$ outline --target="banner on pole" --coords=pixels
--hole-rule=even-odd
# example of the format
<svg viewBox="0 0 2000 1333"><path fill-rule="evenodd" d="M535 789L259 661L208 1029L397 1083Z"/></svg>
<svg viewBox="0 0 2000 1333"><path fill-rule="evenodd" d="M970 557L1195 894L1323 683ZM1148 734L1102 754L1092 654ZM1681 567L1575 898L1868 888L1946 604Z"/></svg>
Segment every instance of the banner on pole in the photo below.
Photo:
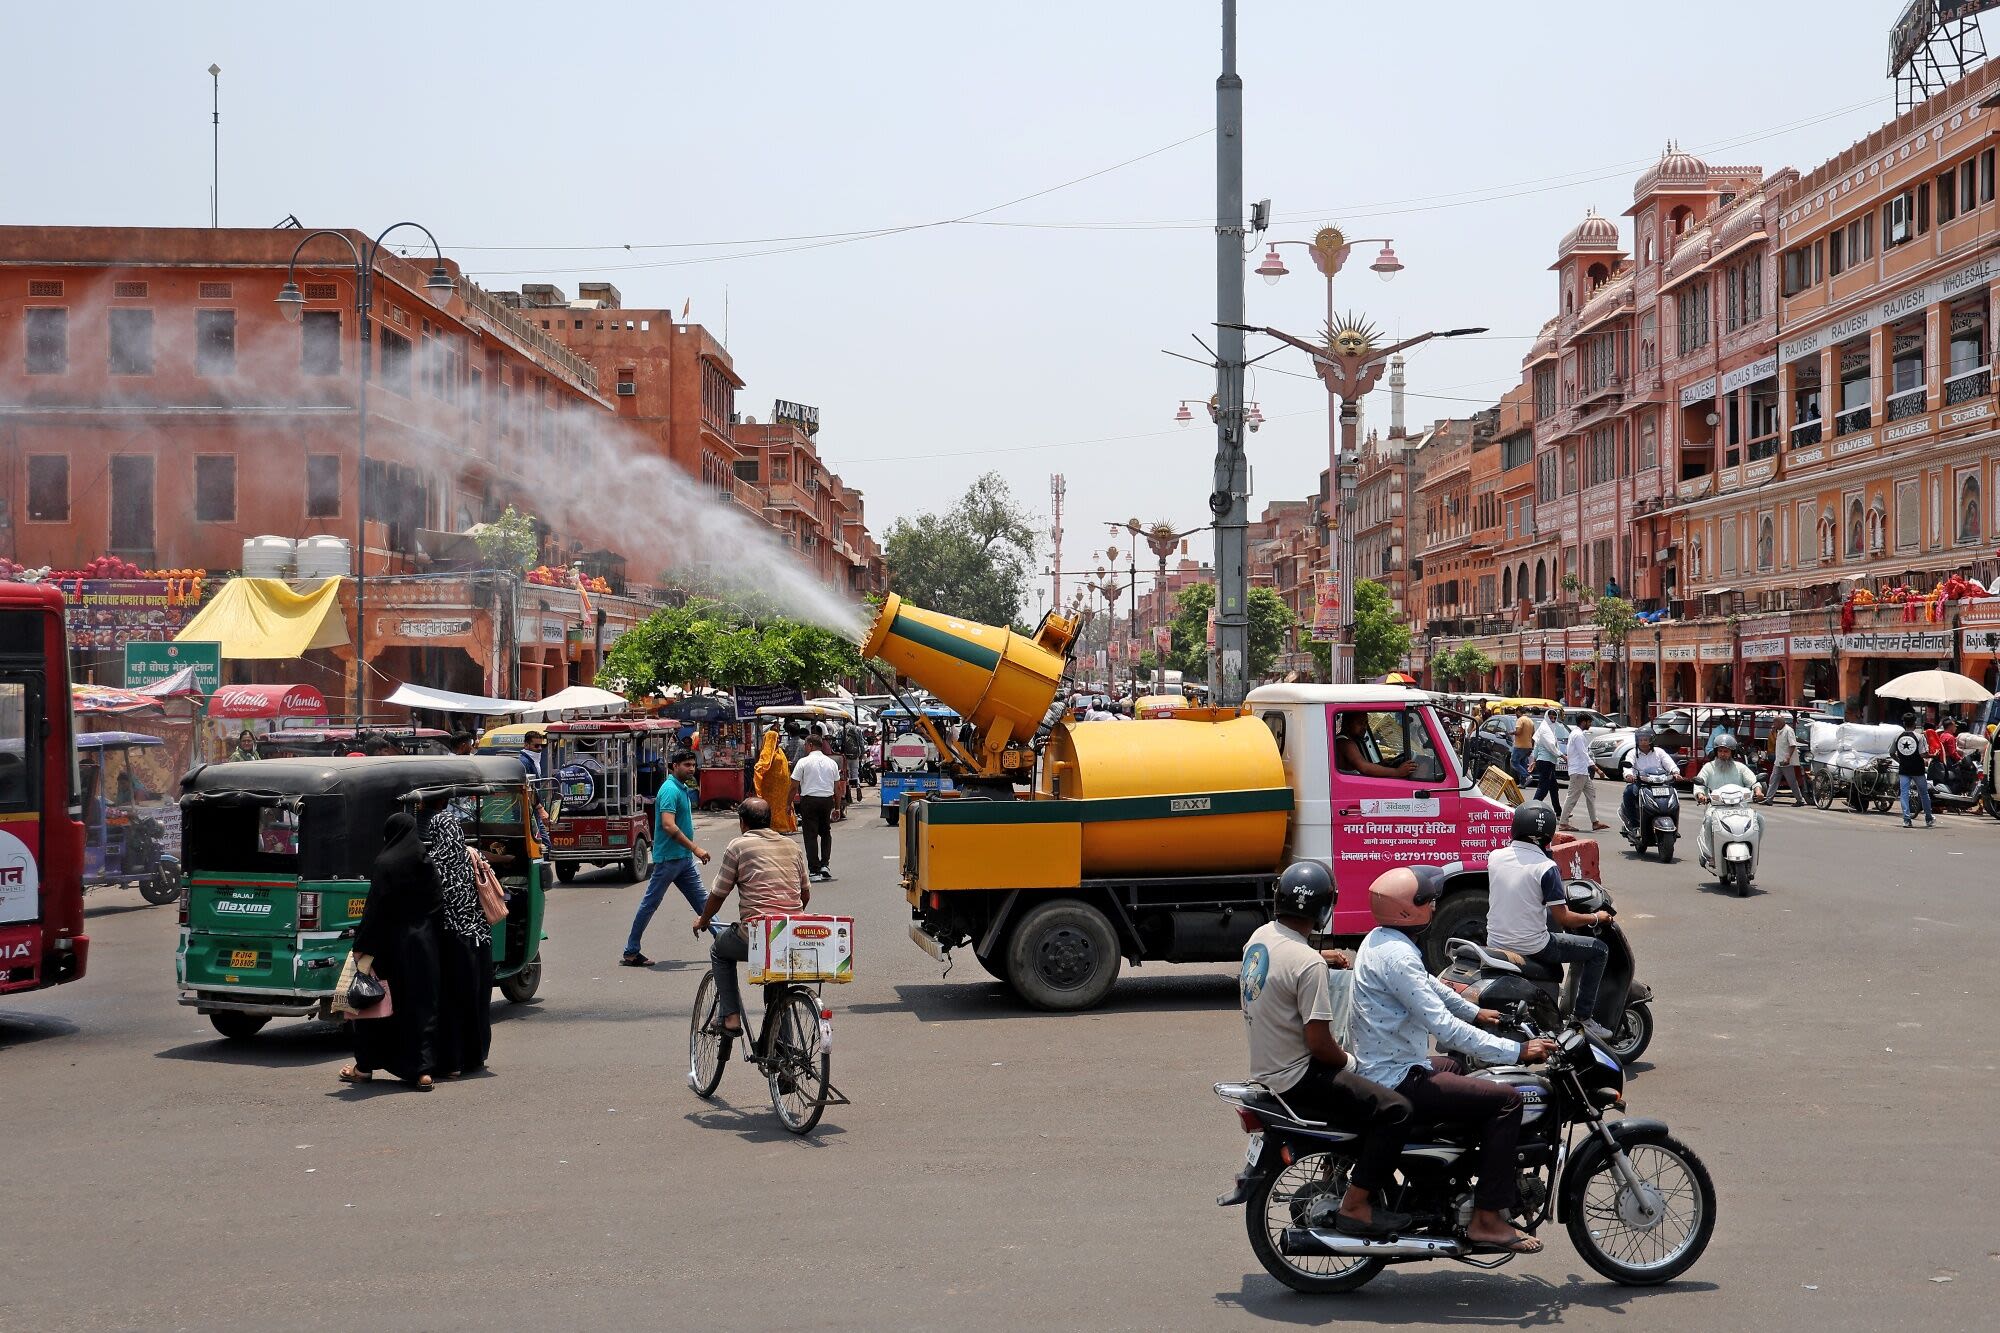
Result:
<svg viewBox="0 0 2000 1333"><path fill-rule="evenodd" d="M1342 618L1342 598L1339 572L1329 569L1314 572L1314 612L1310 630L1313 641L1326 642L1337 638Z"/></svg>

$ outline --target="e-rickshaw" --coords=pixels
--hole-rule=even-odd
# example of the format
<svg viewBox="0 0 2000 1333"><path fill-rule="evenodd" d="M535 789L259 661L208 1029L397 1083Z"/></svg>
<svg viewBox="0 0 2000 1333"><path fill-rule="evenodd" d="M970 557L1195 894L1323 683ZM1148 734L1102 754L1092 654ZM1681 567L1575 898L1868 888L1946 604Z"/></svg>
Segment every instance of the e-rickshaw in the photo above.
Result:
<svg viewBox="0 0 2000 1333"><path fill-rule="evenodd" d="M85 889L134 884L147 902L158 905L176 900L180 892L180 864L170 851L171 831L159 808L171 799L160 793L146 791L131 762L134 750L165 745L161 738L141 733L111 731L79 733L76 738L85 835L83 882Z"/></svg>
<svg viewBox="0 0 2000 1333"><path fill-rule="evenodd" d="M618 865L629 880L643 879L650 873L653 802L668 771L680 725L670 719L619 718L508 725L489 732L479 741L478 753L517 756L529 731L545 734L543 808L553 815L548 827L549 853L559 879L566 884L586 865Z"/></svg>
<svg viewBox="0 0 2000 1333"><path fill-rule="evenodd" d="M899 702L879 710L878 717L881 727L882 763L879 788L882 817L892 828L899 822L901 797L906 793L928 794L955 789L953 782L944 772L936 745L926 738L912 713ZM937 729L944 732L956 728L962 720L957 712L940 704L918 704L918 712Z"/></svg>
<svg viewBox="0 0 2000 1333"><path fill-rule="evenodd" d="M518 761L510 757L413 757L282 759L205 765L183 777L181 805L185 877L176 968L180 1004L198 1009L226 1038L251 1038L273 1017L331 1018L334 988L369 893L369 879L388 817L438 795L458 803L468 839L490 862L508 898L508 916L492 929L496 981L503 996L517 1003L533 998L540 980L547 864L528 821L529 784Z"/></svg>

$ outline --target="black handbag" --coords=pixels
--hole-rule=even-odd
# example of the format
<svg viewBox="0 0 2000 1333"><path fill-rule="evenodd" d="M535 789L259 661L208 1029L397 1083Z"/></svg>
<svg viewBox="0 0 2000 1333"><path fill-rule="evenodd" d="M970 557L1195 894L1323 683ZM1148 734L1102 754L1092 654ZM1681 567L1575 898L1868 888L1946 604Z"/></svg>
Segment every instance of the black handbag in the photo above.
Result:
<svg viewBox="0 0 2000 1333"><path fill-rule="evenodd" d="M349 987L347 999L349 1007L356 1011L365 1010L379 1004L387 994L386 986L380 979L369 973L357 971Z"/></svg>

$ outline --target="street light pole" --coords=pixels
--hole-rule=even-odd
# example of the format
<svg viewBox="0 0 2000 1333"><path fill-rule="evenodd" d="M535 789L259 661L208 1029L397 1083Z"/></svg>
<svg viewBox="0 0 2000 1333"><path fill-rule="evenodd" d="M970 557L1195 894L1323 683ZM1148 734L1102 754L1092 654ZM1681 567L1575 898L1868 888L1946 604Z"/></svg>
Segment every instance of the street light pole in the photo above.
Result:
<svg viewBox="0 0 2000 1333"><path fill-rule="evenodd" d="M1243 193L1242 82L1236 70L1237 0L1223 0L1222 69L1216 83L1216 257L1218 346L1217 365L1217 445L1210 509L1216 520L1216 650L1210 661L1211 701L1227 708L1241 703L1247 692L1248 642L1248 471L1243 436L1245 283Z"/></svg>
<svg viewBox="0 0 2000 1333"><path fill-rule="evenodd" d="M398 222L383 230L367 248L366 255L345 232L328 229L315 230L300 239L289 262L286 279L276 299L283 317L294 323L302 321L305 300L296 280L297 262L305 246L320 236L333 236L347 246L356 275L355 308L358 319L356 521L355 569L356 587L355 678L352 716L358 728L365 713L366 675L366 565L368 388L370 380L372 276L385 237L403 227L416 227L430 240L436 261L424 287L434 303L441 307L455 287L443 264L441 249L428 229L414 222Z"/></svg>

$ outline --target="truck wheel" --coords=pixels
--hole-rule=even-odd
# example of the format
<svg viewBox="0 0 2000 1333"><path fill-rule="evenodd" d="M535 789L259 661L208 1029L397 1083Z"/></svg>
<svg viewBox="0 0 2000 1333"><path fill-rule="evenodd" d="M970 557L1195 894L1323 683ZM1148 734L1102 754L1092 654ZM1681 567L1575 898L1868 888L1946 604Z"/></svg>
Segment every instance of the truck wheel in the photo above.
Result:
<svg viewBox="0 0 2000 1333"><path fill-rule="evenodd" d="M269 1021L268 1016L252 1014L240 1011L217 1011L208 1015L212 1025L225 1038L232 1041L245 1041L255 1036Z"/></svg>
<svg viewBox="0 0 2000 1333"><path fill-rule="evenodd" d="M1046 1010L1069 1011L1091 1008L1101 1002L1115 981L1122 962L1116 935L1106 915L1095 907L1075 899L1060 899L1041 903L1027 912L1012 932L1005 950L1007 981L1030 1006Z"/></svg>
<svg viewBox="0 0 2000 1333"><path fill-rule="evenodd" d="M581 863L570 861L556 863L556 871L559 881L566 884L572 882L576 877Z"/></svg>
<svg viewBox="0 0 2000 1333"><path fill-rule="evenodd" d="M1483 888L1461 890L1448 894L1438 907L1430 927L1425 931L1422 945L1426 967L1434 974L1444 969L1450 961L1446 949L1449 940L1456 938L1484 944L1487 936L1488 894Z"/></svg>

